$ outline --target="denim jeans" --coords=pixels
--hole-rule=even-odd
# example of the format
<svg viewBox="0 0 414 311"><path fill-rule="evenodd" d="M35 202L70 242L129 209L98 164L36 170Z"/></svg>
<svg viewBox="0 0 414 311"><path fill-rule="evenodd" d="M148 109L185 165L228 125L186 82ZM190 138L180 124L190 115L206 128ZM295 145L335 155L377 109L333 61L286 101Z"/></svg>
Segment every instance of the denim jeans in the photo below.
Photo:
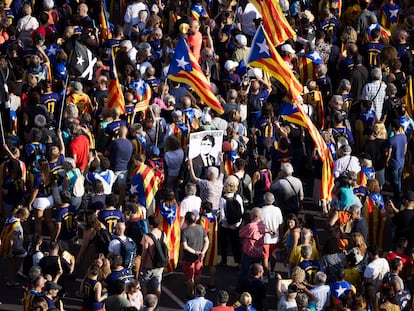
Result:
<svg viewBox="0 0 414 311"><path fill-rule="evenodd" d="M389 173L390 181L392 185L394 194L394 197L395 203L399 204L400 203L401 193L401 181L402 177L403 167L396 167L392 165L390 165L388 169L389 169Z"/></svg>

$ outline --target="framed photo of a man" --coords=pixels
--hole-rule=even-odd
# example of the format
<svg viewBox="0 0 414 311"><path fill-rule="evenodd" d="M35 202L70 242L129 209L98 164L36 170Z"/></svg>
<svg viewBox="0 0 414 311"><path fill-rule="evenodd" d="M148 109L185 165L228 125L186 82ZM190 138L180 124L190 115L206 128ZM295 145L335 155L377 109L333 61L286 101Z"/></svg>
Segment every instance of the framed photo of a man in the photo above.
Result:
<svg viewBox="0 0 414 311"><path fill-rule="evenodd" d="M216 130L218 131L206 131L194 133L190 134L189 153L189 159L192 159L193 164L194 168L203 167L216 166L220 166L220 154L222 151L223 138L224 132Z"/></svg>

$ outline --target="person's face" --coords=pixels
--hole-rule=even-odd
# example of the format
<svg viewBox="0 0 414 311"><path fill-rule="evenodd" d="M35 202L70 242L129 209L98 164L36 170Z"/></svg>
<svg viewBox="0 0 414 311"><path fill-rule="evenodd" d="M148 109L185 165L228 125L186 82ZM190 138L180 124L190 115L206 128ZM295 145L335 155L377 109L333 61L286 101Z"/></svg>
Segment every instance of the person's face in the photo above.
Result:
<svg viewBox="0 0 414 311"><path fill-rule="evenodd" d="M209 140L203 140L201 143L201 153L202 155L206 155L210 154L210 153L212 150L212 142Z"/></svg>
<svg viewBox="0 0 414 311"><path fill-rule="evenodd" d="M291 230L292 229L295 227L295 221L293 220L289 220L288 222L288 226Z"/></svg>

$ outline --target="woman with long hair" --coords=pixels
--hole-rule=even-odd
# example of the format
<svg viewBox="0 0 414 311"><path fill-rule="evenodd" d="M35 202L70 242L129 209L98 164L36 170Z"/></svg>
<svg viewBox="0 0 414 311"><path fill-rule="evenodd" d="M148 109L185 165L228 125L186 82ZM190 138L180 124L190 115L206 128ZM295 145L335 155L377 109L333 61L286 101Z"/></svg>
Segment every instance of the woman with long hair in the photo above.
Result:
<svg viewBox="0 0 414 311"><path fill-rule="evenodd" d="M139 283L136 279L131 279L126 285L125 292L126 298L130 301L131 305L139 310L143 307L143 295L141 291L141 287Z"/></svg>
<svg viewBox="0 0 414 311"><path fill-rule="evenodd" d="M256 161L257 161L257 171L253 174L252 178L253 196L253 203L260 206L264 205L264 194L270 190L270 186L272 182L272 174L268 167L268 163L265 156L259 156Z"/></svg>
<svg viewBox="0 0 414 311"><path fill-rule="evenodd" d="M288 262L290 255L292 251L299 243L300 235L301 231L300 224L299 220L296 215L292 213L286 217L286 223L287 229L284 234L281 240L282 244L282 248L281 248L275 252L275 257L280 261Z"/></svg>
<svg viewBox="0 0 414 311"><path fill-rule="evenodd" d="M82 281L80 287L80 293L83 298L82 305L82 310L87 311L100 311L104 310L104 302L108 295L103 293L103 285L98 279L101 269L98 264L94 263L88 269L87 275L85 277Z"/></svg>
<svg viewBox="0 0 414 311"><path fill-rule="evenodd" d="M47 160L42 158L36 161L36 168L40 171L34 174L34 180L33 185L28 203L29 210L34 209L35 223L35 233L42 235L42 220L44 216L48 225L49 233L53 236L55 228L54 224L52 220L52 210L54 203L52 193L52 184L53 180L49 164Z"/></svg>
<svg viewBox="0 0 414 311"><path fill-rule="evenodd" d="M2 192L3 196L3 207L4 215L6 218L10 216L14 208L23 202L25 187L23 179L23 173L21 168L20 161L16 159L11 159L7 162L6 173L3 180Z"/></svg>

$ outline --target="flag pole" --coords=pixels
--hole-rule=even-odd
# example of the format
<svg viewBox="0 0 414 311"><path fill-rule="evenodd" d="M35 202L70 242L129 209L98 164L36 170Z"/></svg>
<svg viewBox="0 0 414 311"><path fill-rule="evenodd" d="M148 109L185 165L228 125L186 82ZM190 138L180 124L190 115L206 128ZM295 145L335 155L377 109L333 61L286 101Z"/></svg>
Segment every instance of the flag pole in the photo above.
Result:
<svg viewBox="0 0 414 311"><path fill-rule="evenodd" d="M68 73L66 78L64 90L64 94L63 94L61 107L59 119L58 130L62 129L61 128L62 121L63 115L63 111L65 107L65 102L66 98L67 88L69 80L69 73Z"/></svg>
<svg viewBox="0 0 414 311"><path fill-rule="evenodd" d="M3 144L6 144L4 132L3 123L3 119L1 111L0 112L0 126L1 136Z"/></svg>

